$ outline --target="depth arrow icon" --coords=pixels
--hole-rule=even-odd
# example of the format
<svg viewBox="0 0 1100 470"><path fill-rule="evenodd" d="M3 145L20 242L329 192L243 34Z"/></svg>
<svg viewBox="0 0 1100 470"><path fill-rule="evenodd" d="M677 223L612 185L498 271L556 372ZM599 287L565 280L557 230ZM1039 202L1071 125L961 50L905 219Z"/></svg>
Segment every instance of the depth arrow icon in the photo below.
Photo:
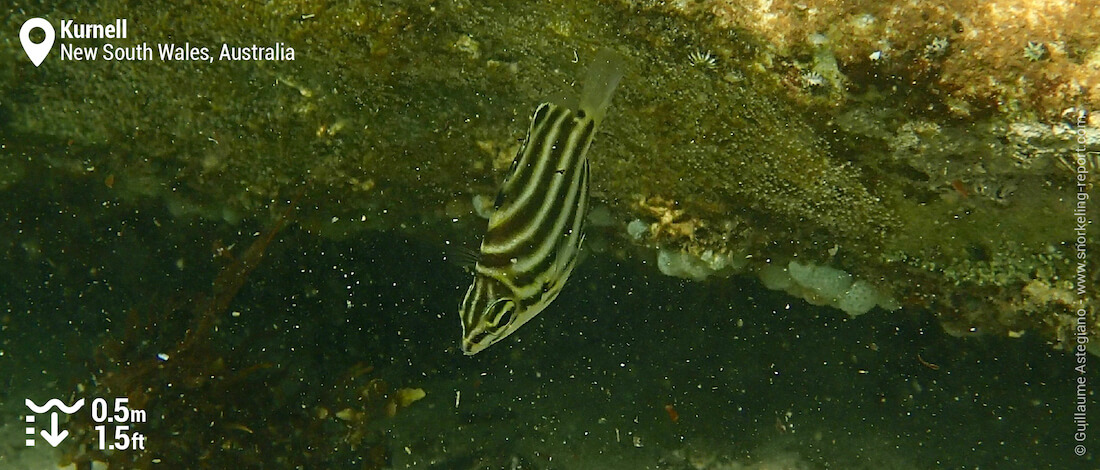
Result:
<svg viewBox="0 0 1100 470"><path fill-rule="evenodd" d="M45 430L40 431L40 435L53 447L56 447L68 436L69 432L65 430L58 431L58 416L57 412L51 412L51 428L49 432Z"/></svg>

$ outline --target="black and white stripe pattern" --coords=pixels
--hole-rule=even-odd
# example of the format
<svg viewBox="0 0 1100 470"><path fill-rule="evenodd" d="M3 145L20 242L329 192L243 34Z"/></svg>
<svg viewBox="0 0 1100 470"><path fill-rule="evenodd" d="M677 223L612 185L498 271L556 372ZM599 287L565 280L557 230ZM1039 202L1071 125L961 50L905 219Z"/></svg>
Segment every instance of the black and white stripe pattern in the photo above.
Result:
<svg viewBox="0 0 1100 470"><path fill-rule="evenodd" d="M574 267L581 242L589 195L589 167L586 155L595 131L595 122L584 114L551 104L542 104L534 114L525 144L513 163L512 170L502 186L482 244L474 282L463 304L463 323L467 330L476 328L478 323L513 330L541 311L555 299ZM514 302L512 311L497 311L487 308L494 299L507 298ZM499 337L488 327L484 339L499 339L511 331L498 331ZM478 345L464 343L467 354ZM511 322L500 322L502 315L508 315ZM498 318L485 318L497 312Z"/></svg>
<svg viewBox="0 0 1100 470"><path fill-rule="evenodd" d="M512 167L497 196L475 269L474 281L466 293L460 312L463 328L462 350L468 355L475 354L512 333L547 307L558 295L575 266L582 239L589 195L589 168L587 152L622 74L622 58L609 51L602 51L589 69L578 109L546 103L540 105L534 114L523 146L513 162Z"/></svg>
<svg viewBox="0 0 1100 470"><path fill-rule="evenodd" d="M592 139L595 124L589 119L577 118L567 109L544 103L535 114L525 148L517 158L514 170L503 185L496 209L489 220L489 227L481 247L480 272L503 281L514 291L524 293L521 298L533 298L542 287L531 284L544 273L561 274L553 272L555 267L564 268L558 259L571 260L575 258L587 209L589 168L586 153Z"/></svg>

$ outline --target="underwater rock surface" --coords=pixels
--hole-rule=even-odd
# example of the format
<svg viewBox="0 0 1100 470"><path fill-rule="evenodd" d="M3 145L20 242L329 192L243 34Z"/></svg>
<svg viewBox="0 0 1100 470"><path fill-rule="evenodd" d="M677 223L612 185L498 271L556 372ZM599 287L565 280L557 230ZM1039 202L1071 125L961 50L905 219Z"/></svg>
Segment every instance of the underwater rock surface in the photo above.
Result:
<svg viewBox="0 0 1100 470"><path fill-rule="evenodd" d="M717 261L721 275L760 278L769 266L798 262L833 268L859 279L861 292L876 292L906 309L929 309L949 332L1012 335L1033 331L1060 348L1072 337L1075 149L1100 153L1100 117L1090 112L1100 105L1100 38L1087 20L1100 17L1099 7L1086 2L860 2L813 1L709 2L670 5L644 1L605 1L566 6L520 2L332 2L319 6L295 3L187 6L76 2L40 16L75 16L89 22L131 17L131 43L171 41L205 45L283 42L296 50L294 62L62 62L53 57L38 68L13 67L0 71L0 132L16 143L3 149L0 190L37 176L96 185L125 204L165 203L176 217L233 222L272 217L264 208L304 187L302 226L320 236L339 238L367 230L394 229L422 238L472 240L484 230L471 202L475 195L492 194L537 103L571 91L597 49L611 46L632 63L591 152L593 196L618 224L590 229L589 240L605 257L664 256L661 271L703 280ZM11 64L23 59L17 42L0 43L0 59ZM1086 298L1088 328L1099 329L1095 291ZM3 22L11 32L27 17L13 12ZM1090 158L1089 189L1096 183L1095 153ZM1084 275L1095 287L1099 271L1090 265Z"/></svg>

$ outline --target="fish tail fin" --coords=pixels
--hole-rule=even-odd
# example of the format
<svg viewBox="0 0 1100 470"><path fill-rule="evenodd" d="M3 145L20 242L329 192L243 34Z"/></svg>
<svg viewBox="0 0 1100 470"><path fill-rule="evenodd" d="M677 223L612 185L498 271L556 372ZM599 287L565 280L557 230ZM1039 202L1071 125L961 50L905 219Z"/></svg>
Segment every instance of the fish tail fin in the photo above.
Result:
<svg viewBox="0 0 1100 470"><path fill-rule="evenodd" d="M594 120L597 125L601 122L611 101L615 90L624 73L626 66L626 61L623 56L609 49L602 49L596 55L594 60L588 69L583 87L579 108Z"/></svg>

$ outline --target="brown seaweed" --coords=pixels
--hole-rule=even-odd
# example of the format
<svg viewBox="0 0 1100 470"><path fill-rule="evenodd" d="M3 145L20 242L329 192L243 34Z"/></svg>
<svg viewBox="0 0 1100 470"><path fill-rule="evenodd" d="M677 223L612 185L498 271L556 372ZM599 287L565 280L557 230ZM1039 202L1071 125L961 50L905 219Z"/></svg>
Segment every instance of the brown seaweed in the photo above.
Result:
<svg viewBox="0 0 1100 470"><path fill-rule="evenodd" d="M237 353L217 341L218 325L228 317L233 302L280 233L294 221L297 196L236 256L215 275L209 292L195 293L188 298L159 301L129 311L123 332L107 335L90 364L94 379L82 386L83 396L128 397L130 409L146 410L148 422L134 424L131 430L146 435L145 450L101 451L94 424L86 414L75 415L70 427L75 437L68 440L63 464L75 463L78 468L90 468L94 461L106 462L110 468L150 468L167 462L178 468L269 468L273 466L295 468L321 468L339 461L342 467L352 461L357 468L382 468L388 460L388 452L372 423L397 411L398 401L385 382L370 375L374 368L360 364L353 365L331 386L311 398L313 403L302 403L303 397L286 391L295 378L277 362ZM261 336L267 333L258 330L247 335Z"/></svg>

